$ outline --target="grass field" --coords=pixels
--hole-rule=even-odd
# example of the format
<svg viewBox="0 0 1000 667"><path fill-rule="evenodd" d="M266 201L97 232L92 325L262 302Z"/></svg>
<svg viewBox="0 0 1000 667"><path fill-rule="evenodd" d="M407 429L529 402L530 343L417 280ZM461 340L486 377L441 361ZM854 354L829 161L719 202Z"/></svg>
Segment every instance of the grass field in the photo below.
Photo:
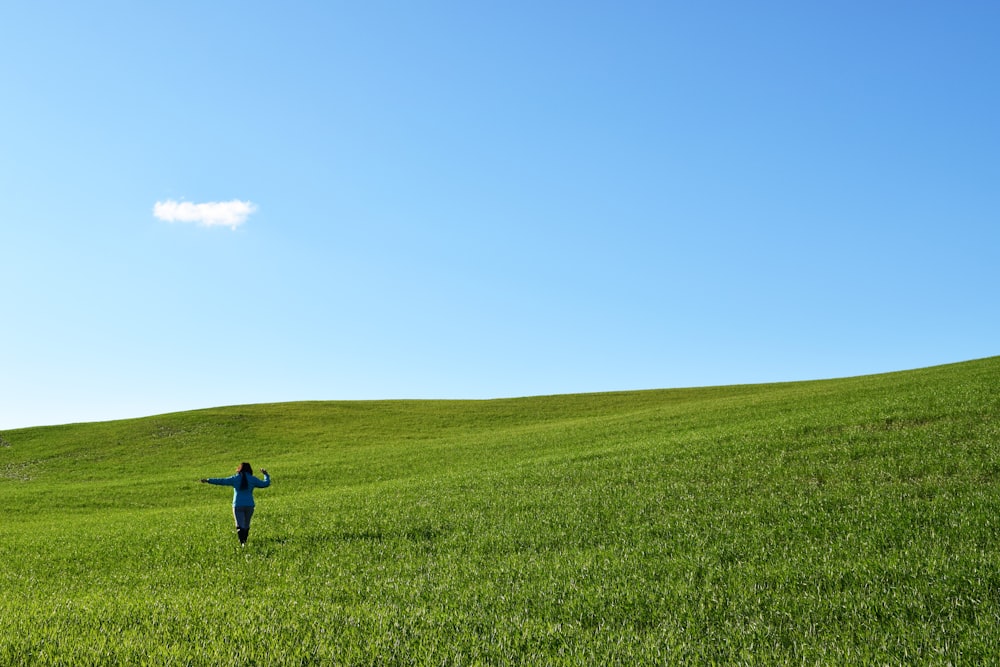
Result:
<svg viewBox="0 0 1000 667"><path fill-rule="evenodd" d="M880 376L798 383L473 401L314 402L230 407L112 422L12 430L0 433L0 665L276 665L991 664L1000 659L1000 357ZM231 526L231 490L197 483L200 477L229 475L241 459L270 470L274 485L259 492L250 543L241 551Z"/></svg>

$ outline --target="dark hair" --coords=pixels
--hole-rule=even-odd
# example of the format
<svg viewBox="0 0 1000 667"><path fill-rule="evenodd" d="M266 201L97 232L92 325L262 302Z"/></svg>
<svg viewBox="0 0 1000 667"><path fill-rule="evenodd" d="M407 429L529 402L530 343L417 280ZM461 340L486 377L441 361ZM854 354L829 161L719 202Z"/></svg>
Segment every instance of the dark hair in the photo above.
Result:
<svg viewBox="0 0 1000 667"><path fill-rule="evenodd" d="M237 469L238 473L241 475L240 490L245 490L248 486L247 475L253 475L253 470L251 466L248 462L242 462Z"/></svg>

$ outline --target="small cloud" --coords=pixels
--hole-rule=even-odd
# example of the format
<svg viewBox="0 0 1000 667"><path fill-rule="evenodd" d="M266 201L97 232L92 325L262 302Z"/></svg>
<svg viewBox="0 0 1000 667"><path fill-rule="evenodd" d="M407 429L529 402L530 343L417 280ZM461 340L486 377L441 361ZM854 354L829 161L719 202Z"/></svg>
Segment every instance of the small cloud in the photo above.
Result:
<svg viewBox="0 0 1000 667"><path fill-rule="evenodd" d="M157 201L153 208L153 213L156 218L168 222L192 222L207 226L227 226L234 230L245 222L248 216L257 210L257 205L249 201L234 200L225 202L208 202L202 203L178 202L173 200Z"/></svg>

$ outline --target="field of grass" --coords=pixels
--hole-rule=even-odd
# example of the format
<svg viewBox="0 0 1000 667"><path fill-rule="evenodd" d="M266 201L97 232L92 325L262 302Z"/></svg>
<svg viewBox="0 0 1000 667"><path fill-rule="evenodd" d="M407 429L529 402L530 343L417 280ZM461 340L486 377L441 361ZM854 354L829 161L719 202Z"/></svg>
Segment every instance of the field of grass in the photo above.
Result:
<svg viewBox="0 0 1000 667"><path fill-rule="evenodd" d="M112 422L20 429L0 434L0 665L279 665L990 664L1000 653L1000 357L880 376L798 383L470 401L313 402L230 407ZM272 472L273 486L257 491L257 511L247 549L239 549L230 514L231 489L199 484L198 478L230 475L241 459Z"/></svg>

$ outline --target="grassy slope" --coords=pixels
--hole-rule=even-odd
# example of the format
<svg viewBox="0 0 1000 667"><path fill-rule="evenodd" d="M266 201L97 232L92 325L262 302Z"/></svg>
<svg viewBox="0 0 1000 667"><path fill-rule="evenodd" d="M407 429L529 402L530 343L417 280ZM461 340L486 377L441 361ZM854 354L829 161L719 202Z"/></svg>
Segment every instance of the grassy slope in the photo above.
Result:
<svg viewBox="0 0 1000 667"><path fill-rule="evenodd" d="M894 374L802 383L474 401L317 402L222 408L123 421L6 431L0 451L0 665L31 658L34 664L246 664L380 664L569 663L786 663L983 662L1000 653L1000 561L998 557L1000 358ZM273 472L275 485L257 493L259 507L247 551L235 549L226 489L196 484L198 477L227 475L244 458Z"/></svg>

